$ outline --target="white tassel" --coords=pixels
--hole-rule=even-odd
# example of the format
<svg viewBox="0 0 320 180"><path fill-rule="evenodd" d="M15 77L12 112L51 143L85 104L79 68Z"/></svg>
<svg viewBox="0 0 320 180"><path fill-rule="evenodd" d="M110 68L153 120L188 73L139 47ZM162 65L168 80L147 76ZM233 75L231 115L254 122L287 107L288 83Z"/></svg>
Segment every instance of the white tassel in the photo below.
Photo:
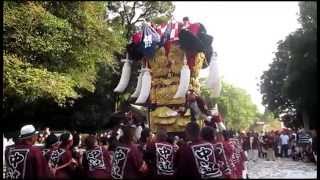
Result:
<svg viewBox="0 0 320 180"><path fill-rule="evenodd" d="M141 89L142 82L143 72L143 68L141 68L140 73L138 77L137 85L135 91L131 96L131 97L135 98L139 96Z"/></svg>
<svg viewBox="0 0 320 180"><path fill-rule="evenodd" d="M147 68L146 67L144 74L143 72L142 80L141 91L138 98L137 99L135 103L139 104L144 103L146 102L149 96L151 88L151 79L150 70Z"/></svg>
<svg viewBox="0 0 320 180"><path fill-rule="evenodd" d="M118 92L121 93L125 90L128 85L130 79L131 69L131 65L129 59L128 61L128 56L127 54L127 58L123 60L120 61L124 62L124 65L123 66L120 80L117 86L114 90L114 92Z"/></svg>
<svg viewBox="0 0 320 180"><path fill-rule="evenodd" d="M209 66L209 73L207 81L207 85L209 89L211 89L213 98L214 97L218 97L220 96L221 88L221 82L219 72L218 64L215 55L213 55Z"/></svg>
<svg viewBox="0 0 320 180"><path fill-rule="evenodd" d="M220 122L216 123L217 127L219 130L219 132L223 132L221 131L226 130L226 128L223 122Z"/></svg>
<svg viewBox="0 0 320 180"><path fill-rule="evenodd" d="M190 81L190 70L188 65L187 64L186 58L184 55L184 65L182 67L180 74L180 79L178 88L176 94L175 93L174 98L178 98L183 97L185 96L188 90L189 85Z"/></svg>

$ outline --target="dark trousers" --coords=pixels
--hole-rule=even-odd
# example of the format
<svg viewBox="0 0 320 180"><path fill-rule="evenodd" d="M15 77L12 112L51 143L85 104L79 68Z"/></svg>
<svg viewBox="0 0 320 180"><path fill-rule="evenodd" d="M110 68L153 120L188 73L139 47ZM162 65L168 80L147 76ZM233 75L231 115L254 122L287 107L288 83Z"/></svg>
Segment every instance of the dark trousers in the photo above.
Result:
<svg viewBox="0 0 320 180"><path fill-rule="evenodd" d="M284 144L286 145L282 145L281 148L281 157L288 157L288 144Z"/></svg>
<svg viewBox="0 0 320 180"><path fill-rule="evenodd" d="M273 149L275 153L275 156L278 157L280 156L278 149L278 146L274 146Z"/></svg>

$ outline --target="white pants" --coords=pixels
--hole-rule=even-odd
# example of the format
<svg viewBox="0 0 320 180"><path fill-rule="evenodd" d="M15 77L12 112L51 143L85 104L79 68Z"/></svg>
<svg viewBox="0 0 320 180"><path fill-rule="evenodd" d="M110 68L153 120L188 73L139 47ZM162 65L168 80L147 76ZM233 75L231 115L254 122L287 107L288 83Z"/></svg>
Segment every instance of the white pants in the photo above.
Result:
<svg viewBox="0 0 320 180"><path fill-rule="evenodd" d="M250 160L257 161L258 159L258 149L249 149L248 152L248 158L249 162Z"/></svg>

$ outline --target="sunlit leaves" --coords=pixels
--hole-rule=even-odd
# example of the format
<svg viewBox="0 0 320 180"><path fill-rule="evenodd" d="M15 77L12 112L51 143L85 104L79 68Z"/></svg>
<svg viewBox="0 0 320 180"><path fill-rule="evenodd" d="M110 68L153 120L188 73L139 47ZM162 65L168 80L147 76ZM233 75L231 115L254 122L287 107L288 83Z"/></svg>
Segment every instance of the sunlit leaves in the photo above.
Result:
<svg viewBox="0 0 320 180"><path fill-rule="evenodd" d="M248 127L255 122L257 118L258 112L256 105L252 101L250 95L244 90L236 87L223 81L222 86L221 95L217 98L213 98L209 89L202 83L201 90L201 95L205 100L208 104L209 108L213 108L214 104L217 103L219 111L222 115L228 128L238 129L237 130L250 128Z"/></svg>
<svg viewBox="0 0 320 180"><path fill-rule="evenodd" d="M30 64L25 62L16 56L4 55L4 93L8 95L12 94L18 96L26 102L31 102L41 97L47 97L48 99L52 99L58 103L63 104L66 100L67 97L71 97L76 98L77 94L74 89L76 82L67 76L55 72L51 72L44 69L35 68Z"/></svg>
<svg viewBox="0 0 320 180"><path fill-rule="evenodd" d="M6 58L11 57L20 61L11 61L6 63L4 68L10 70L11 76L7 76L7 80L5 96L16 93L28 102L36 99L39 97L52 97L58 103L63 103L67 98L79 96L74 89L82 88L94 92L97 73L96 64L102 62L108 64L111 68L110 74L114 72L116 63L113 56L114 52L122 52L125 41L119 32L117 26L111 27L105 20L106 8L106 2L60 2L56 1L44 2L10 2L6 1L4 4L4 49L6 53ZM20 74L20 70L27 75L23 78L13 76ZM51 87L60 87L58 88L45 88L45 84ZM20 64L13 64L20 62L24 64L20 67ZM12 64L11 69L5 66ZM108 30L112 28L113 31Z"/></svg>

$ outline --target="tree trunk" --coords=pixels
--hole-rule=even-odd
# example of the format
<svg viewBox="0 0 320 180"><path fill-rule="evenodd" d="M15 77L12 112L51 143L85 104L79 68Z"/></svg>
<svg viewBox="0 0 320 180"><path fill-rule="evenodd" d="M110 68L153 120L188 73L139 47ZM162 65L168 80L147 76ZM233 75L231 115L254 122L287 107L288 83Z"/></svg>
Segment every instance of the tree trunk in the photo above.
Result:
<svg viewBox="0 0 320 180"><path fill-rule="evenodd" d="M303 110L302 118L303 122L304 129L306 130L310 130L310 121L309 116L306 110Z"/></svg>
<svg viewBox="0 0 320 180"><path fill-rule="evenodd" d="M132 31L133 29L132 25L128 25L127 28L126 38L128 41L131 37L133 33Z"/></svg>

